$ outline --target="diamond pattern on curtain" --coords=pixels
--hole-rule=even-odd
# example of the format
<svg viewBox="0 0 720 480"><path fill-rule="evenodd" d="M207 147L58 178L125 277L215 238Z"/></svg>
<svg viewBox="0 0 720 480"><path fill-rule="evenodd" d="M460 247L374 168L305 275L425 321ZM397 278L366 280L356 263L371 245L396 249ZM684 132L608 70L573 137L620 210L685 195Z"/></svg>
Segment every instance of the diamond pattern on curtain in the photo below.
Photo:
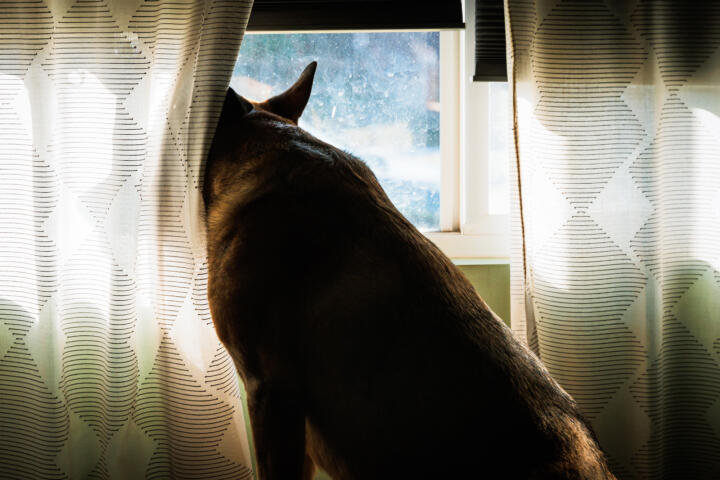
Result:
<svg viewBox="0 0 720 480"><path fill-rule="evenodd" d="M642 0L627 2L592 0L506 0L513 97L515 154L511 174L515 181L512 203L514 237L512 265L512 322L514 331L534 348L556 379L574 396L595 429L619 479L715 479L720 468L720 286L720 20L720 3L709 1Z"/></svg>
<svg viewBox="0 0 720 480"><path fill-rule="evenodd" d="M252 477L252 463L242 395L232 362L215 335L205 296L207 279L201 194L203 167L253 0L24 0L0 0L0 305L0 478L165 478L232 479Z"/></svg>

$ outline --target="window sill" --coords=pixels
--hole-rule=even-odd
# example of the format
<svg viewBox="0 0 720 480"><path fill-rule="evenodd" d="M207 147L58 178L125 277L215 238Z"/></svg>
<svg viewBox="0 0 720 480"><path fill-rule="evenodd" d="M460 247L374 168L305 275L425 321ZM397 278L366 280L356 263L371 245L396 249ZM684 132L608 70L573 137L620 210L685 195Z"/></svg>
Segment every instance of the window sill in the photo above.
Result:
<svg viewBox="0 0 720 480"><path fill-rule="evenodd" d="M441 250L457 264L509 264L510 249L507 235L498 233L464 234L457 232L426 232L425 236L438 246Z"/></svg>

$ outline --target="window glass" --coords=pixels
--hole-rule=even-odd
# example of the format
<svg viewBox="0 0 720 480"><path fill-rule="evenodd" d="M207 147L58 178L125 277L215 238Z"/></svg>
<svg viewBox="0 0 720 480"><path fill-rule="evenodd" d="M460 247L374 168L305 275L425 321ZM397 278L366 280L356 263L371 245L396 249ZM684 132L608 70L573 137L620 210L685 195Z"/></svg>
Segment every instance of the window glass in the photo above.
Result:
<svg viewBox="0 0 720 480"><path fill-rule="evenodd" d="M403 32L396 33L261 34L245 35L231 84L238 93L253 100L262 100L283 91L295 81L305 66L315 59L318 63L311 99L299 122L300 126L319 138L359 157L371 167L391 199L401 212L421 230L438 230L440 206L439 95L439 32Z"/></svg>
<svg viewBox="0 0 720 480"><path fill-rule="evenodd" d="M505 215L509 213L509 192L508 188L509 166L508 161L509 151L510 129L508 82L490 82L489 87L489 152L489 163L488 167L489 173L489 215Z"/></svg>

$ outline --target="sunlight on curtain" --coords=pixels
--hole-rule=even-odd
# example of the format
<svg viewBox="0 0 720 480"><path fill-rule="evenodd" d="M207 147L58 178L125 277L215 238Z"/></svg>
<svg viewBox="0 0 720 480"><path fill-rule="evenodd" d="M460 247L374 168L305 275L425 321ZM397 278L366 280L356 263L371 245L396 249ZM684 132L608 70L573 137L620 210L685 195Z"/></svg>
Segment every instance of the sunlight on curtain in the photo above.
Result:
<svg viewBox="0 0 720 480"><path fill-rule="evenodd" d="M252 470L244 405L232 362L215 335L207 304L204 229L200 191L204 163L253 0L120 0L0 1L0 335L0 478L199 478L251 478Z"/></svg>
<svg viewBox="0 0 720 480"><path fill-rule="evenodd" d="M509 58L515 110L512 209L514 236L512 267L512 322L514 331L534 348L556 379L574 396L595 429L619 479L716 479L720 464L720 302L720 3L708 1L650 1L506 0Z"/></svg>

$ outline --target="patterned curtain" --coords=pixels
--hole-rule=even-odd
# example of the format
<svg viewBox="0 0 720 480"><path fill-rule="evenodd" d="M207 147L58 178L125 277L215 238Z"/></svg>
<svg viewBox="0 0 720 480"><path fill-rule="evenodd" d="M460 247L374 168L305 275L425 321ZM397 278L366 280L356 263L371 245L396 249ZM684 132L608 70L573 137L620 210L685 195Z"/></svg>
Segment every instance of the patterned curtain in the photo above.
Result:
<svg viewBox="0 0 720 480"><path fill-rule="evenodd" d="M720 476L720 2L685 0L505 0L514 115L513 212L512 321L515 332L530 343L558 381L574 396L594 427L619 479L708 479Z"/></svg>
<svg viewBox="0 0 720 480"><path fill-rule="evenodd" d="M203 166L253 0L0 0L0 478L19 479L251 478L252 468L243 403L231 361L217 340L208 311L203 220L200 190Z"/></svg>

